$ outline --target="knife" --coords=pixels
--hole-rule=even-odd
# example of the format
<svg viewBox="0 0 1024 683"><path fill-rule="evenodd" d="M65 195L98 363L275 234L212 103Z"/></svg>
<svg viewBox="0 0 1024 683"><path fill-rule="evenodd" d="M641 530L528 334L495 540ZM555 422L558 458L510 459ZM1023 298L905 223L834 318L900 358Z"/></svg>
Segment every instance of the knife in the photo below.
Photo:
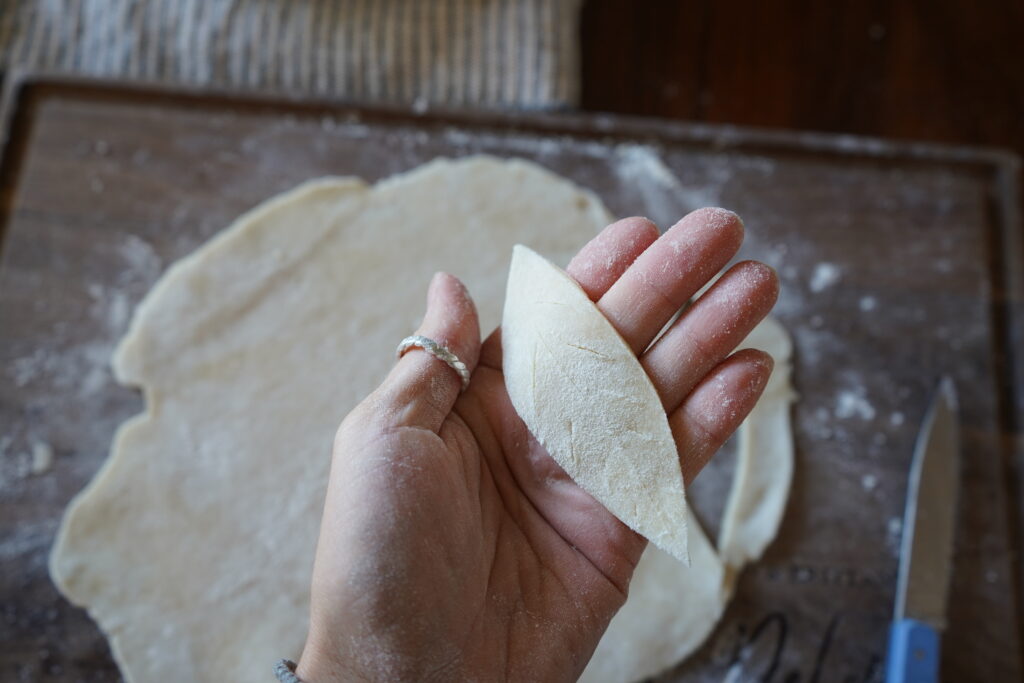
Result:
<svg viewBox="0 0 1024 683"><path fill-rule="evenodd" d="M944 377L940 382L922 423L917 439L910 471L902 535L901 552L893 623L890 632L885 683L933 683L938 680L939 656L939 633L945 626L946 605L952 567L952 555L959 483L959 429L955 386L949 377Z"/></svg>

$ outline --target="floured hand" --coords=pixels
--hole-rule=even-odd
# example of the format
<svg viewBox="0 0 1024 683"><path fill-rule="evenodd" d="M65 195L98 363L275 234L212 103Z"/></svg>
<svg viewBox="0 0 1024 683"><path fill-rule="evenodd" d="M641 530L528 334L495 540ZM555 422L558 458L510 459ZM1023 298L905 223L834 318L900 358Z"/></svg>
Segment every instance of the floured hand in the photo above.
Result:
<svg viewBox="0 0 1024 683"><path fill-rule="evenodd" d="M307 683L361 679L572 680L581 673L612 616L624 602L630 577L646 543L572 482L530 435L509 402L501 370L501 342L498 330L481 345L475 309L464 287L453 276L438 274L429 286L427 314L418 332L448 347L474 372L471 384L463 394L455 371L423 351L409 350L380 387L349 415L338 430L313 579L310 634L297 673ZM567 268L639 357L661 398L677 445L685 481L691 481L752 408L771 373L771 357L750 349L728 355L775 303L778 284L772 269L755 262L741 262L730 269L651 345L673 315L733 257L742 241L742 225L736 215L716 208L693 212L660 237L652 223L635 217L612 224L580 251Z"/></svg>

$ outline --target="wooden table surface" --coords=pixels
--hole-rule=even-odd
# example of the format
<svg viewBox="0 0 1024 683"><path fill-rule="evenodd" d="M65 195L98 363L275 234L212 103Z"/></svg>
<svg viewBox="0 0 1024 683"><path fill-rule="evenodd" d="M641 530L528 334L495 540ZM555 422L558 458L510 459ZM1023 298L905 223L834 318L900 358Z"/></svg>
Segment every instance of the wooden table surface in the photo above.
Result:
<svg viewBox="0 0 1024 683"><path fill-rule="evenodd" d="M1006 147L1024 156L1024 4L1018 0L893 0L886 2L839 0L829 2L734 0L585 0L582 17L582 105L584 109L671 118L681 120L877 136L897 139Z"/></svg>
<svg viewBox="0 0 1024 683"><path fill-rule="evenodd" d="M58 597L45 572L46 554L62 508L103 462L114 427L139 409L139 396L113 383L106 362L132 307L172 261L185 255L251 205L310 176L351 173L374 180L436 157L480 152L530 158L600 193L614 214L645 212L663 224L700 204L726 204L747 216L748 242L743 256L764 259L778 267L783 285L778 314L795 338L795 381L802 398L793 411L798 467L781 534L762 561L746 570L725 616L706 645L670 679L717 682L743 652L748 674L770 680L877 681L892 602L899 532L911 447L930 392L941 373L952 373L963 396L966 448L949 639L943 660L951 681L1017 680L1020 674L1013 552L1015 545L1007 514L1006 405L1013 403L1000 366L1012 347L997 290L1008 274L1003 262L1013 221L1013 164L1002 155L812 136L782 136L604 117L558 115L491 117L363 111L338 105L160 93L44 82L24 89L13 120L19 139L6 158L2 183L5 230L0 271L0 421L5 427L0 529L6 561L0 564L0 594L6 599L0 629L0 677L58 681L114 679L116 674L102 638L85 614ZM701 476L691 493L706 518L721 504L728 461ZM30 453L37 441L51 445L56 456L51 469L33 475Z"/></svg>

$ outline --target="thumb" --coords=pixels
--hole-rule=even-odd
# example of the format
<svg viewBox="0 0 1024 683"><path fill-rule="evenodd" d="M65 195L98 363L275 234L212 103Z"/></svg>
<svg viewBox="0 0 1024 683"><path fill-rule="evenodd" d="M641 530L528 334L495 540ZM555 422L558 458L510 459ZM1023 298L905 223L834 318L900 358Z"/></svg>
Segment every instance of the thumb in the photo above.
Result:
<svg viewBox="0 0 1024 683"><path fill-rule="evenodd" d="M379 398L386 403L391 426L417 426L437 432L449 414L462 388L462 380L458 372L440 359L416 345L407 350L390 373L379 391ZM476 368L480 349L480 335L478 318L475 306L462 282L452 275L439 272L434 275L428 288L426 315L415 334L429 338L452 353L465 364L470 374Z"/></svg>

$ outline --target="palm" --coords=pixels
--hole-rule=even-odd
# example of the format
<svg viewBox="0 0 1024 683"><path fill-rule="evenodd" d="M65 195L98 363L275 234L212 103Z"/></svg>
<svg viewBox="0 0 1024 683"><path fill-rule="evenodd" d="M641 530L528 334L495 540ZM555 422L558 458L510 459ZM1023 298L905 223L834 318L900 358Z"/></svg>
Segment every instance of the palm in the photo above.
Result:
<svg viewBox="0 0 1024 683"><path fill-rule="evenodd" d="M311 633L299 672L310 681L353 678L371 671L374 678L568 680L581 672L610 619L625 599L630 577L646 543L573 482L530 434L509 400L501 370L500 338L496 333L480 347L475 334L476 318L464 290L433 291L421 334L443 340L471 366L479 359L470 387L456 399L449 369L422 353L407 355L380 389L347 417L338 433L313 582ZM697 211L657 241L654 228L625 221L612 225L581 252L568 269L638 354L661 397L679 449L684 477L689 481L753 406L770 370L770 359L752 350L726 356L775 302L775 276L758 264L736 265L651 348L647 347L674 312L734 254L743 233L737 223L722 223L720 213L702 216ZM687 230L691 264L668 269L665 264L679 259L676 242L662 242ZM610 265L597 273L587 265L592 261Z"/></svg>
<svg viewBox="0 0 1024 683"><path fill-rule="evenodd" d="M451 563L419 577L422 592L436 590L449 577L459 577L451 586L452 592L434 608L447 613L449 632L461 634L459 669L464 677L481 678L498 663L510 680L563 680L579 674L596 644L592 634L601 632L624 600L629 576L644 542L577 486L532 437L512 407L499 369L479 366L470 389L460 399L435 439L426 439L433 451L427 459L438 466L437 487L424 488L431 500L426 504L446 512L447 521L422 531L453 550ZM580 548L597 549L597 565ZM629 558L616 565L609 557Z"/></svg>

